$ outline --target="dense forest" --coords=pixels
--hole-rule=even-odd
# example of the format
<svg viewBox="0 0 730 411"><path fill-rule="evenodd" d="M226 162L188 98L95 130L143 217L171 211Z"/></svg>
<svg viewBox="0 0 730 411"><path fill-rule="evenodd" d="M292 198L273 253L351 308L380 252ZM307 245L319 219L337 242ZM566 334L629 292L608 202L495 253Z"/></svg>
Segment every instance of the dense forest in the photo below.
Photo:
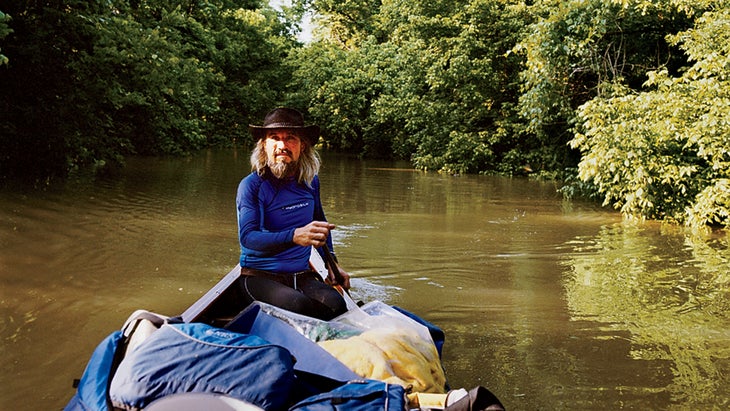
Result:
<svg viewBox="0 0 730 411"><path fill-rule="evenodd" d="M306 112L308 120L322 126L321 144L326 148L369 157L408 159L415 168L454 174L472 173L534 176L562 181L564 196L591 196L631 217L667 220L697 227L730 226L730 6L725 0L296 0L276 10L261 0L76 0L60 1L2 0L0 6L0 177L3 182L26 177L40 184L81 171L100 172L120 165L128 155L178 155L209 147L251 144L246 127L276 105L291 105ZM314 14L314 38L305 42L297 40L303 14Z"/></svg>

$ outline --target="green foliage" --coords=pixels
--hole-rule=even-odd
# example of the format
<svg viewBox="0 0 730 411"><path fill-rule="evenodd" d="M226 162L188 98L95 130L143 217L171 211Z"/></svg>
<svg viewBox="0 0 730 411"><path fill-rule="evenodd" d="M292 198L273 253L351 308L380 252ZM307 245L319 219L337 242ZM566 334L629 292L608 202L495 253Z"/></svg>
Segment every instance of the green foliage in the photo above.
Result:
<svg viewBox="0 0 730 411"><path fill-rule="evenodd" d="M214 114L217 106L216 92L209 94L222 79L214 70L210 63L203 62L194 53L198 50L190 43L208 41L200 24L177 11L160 10L156 28L139 23L149 16L137 18L111 17L95 23L95 33L98 37L92 50L79 52L79 57L69 64L79 82L77 88L86 92L73 94L79 98L93 97L94 101L83 101L86 106L100 111L100 117L112 119L102 135L115 138L131 151L144 154L182 153L202 147L205 142L202 118ZM91 138L101 137L92 133Z"/></svg>
<svg viewBox="0 0 730 411"><path fill-rule="evenodd" d="M287 34L287 25L269 8L258 9L258 1L213 0L200 2L130 0L121 2L17 2L4 11L16 17L11 21L0 22L0 33L7 33L6 26L14 31L4 39L4 51L11 60L0 76L0 132L1 157L0 173L3 177L22 176L39 179L51 175L62 175L79 168L102 167L121 162L127 154L182 154L211 145L229 144L238 139L248 141L246 125L278 101L288 74L281 62L295 43Z"/></svg>
<svg viewBox="0 0 730 411"><path fill-rule="evenodd" d="M524 7L510 6L508 2L476 0L459 2L421 2L385 1L370 9L364 24L351 26L342 32L358 32L343 42L339 35L308 47L296 56L292 98L309 107L314 118L324 126L326 144L336 149L358 150L361 155L411 159L417 168L458 172L512 171L524 165L524 156L517 160L515 145L528 148L531 143L505 131L514 129L517 89L515 74L520 63L519 57L507 53L514 44L524 23ZM314 2L315 7L326 14L326 21L348 21L349 14L331 4ZM339 6L355 7L356 3L346 3ZM463 156L473 151L483 154Z"/></svg>
<svg viewBox="0 0 730 411"><path fill-rule="evenodd" d="M375 26L379 9L382 3L380 0L312 0L310 4L315 12L320 16L320 26L327 29L326 36L331 40L346 48L357 48L359 43L365 41L371 35L375 34Z"/></svg>
<svg viewBox="0 0 730 411"><path fill-rule="evenodd" d="M9 28L8 23L10 20L10 16L7 15L0 11L0 40L4 39L8 34L12 33L12 29ZM0 53L0 66L8 63L8 58Z"/></svg>
<svg viewBox="0 0 730 411"><path fill-rule="evenodd" d="M650 72L646 85L650 90L638 93L627 90L615 92L615 97L597 98L583 105L578 112L583 132L577 135L570 143L584 153L579 166L579 175L583 180L592 182L603 196L606 204L612 204L628 216L679 221L698 227L706 225L728 226L730 163L730 83L727 75L730 64L730 6L724 5L701 15L693 28L669 38L686 52L693 64L679 76L671 76L667 69Z"/></svg>
<svg viewBox="0 0 730 411"><path fill-rule="evenodd" d="M443 163L442 170L453 174L477 173L482 170L494 169L495 156L489 145L487 140L489 136L487 133L464 133L454 132L446 148L446 151L442 159Z"/></svg>
<svg viewBox="0 0 730 411"><path fill-rule="evenodd" d="M582 104L605 93L605 84L619 84L638 90L645 79L646 71L662 66L673 68L685 61L680 53L674 53L663 37L670 33L674 33L689 26L689 19L664 2L648 2L588 0L561 1L557 0L543 0L535 3L530 9L535 16L533 24L525 31L526 35L515 46L514 51L525 56L525 68L520 75L522 91L519 100L520 114L527 120L525 132L535 137L543 147L558 155L554 159L544 158L550 170L571 164L561 159L570 158L574 155L567 151L567 143L572 137L571 129L576 120L576 109Z"/></svg>

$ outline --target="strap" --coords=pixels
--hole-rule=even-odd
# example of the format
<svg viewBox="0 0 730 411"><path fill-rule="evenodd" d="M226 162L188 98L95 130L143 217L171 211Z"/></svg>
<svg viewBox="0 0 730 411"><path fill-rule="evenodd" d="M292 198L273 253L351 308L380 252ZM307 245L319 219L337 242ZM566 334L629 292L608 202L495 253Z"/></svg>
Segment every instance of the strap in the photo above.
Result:
<svg viewBox="0 0 730 411"><path fill-rule="evenodd" d="M147 320L151 323L158 328L162 326L168 319L168 317L145 310L137 310L127 319L122 328L124 335L128 338L133 334L141 320Z"/></svg>

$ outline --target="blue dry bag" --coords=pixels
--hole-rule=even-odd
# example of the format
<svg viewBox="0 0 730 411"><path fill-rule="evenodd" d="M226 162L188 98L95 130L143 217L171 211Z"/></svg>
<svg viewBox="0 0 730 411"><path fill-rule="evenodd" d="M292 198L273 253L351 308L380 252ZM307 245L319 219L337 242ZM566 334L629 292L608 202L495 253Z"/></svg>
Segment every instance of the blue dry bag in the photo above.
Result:
<svg viewBox="0 0 730 411"><path fill-rule="evenodd" d="M134 349L122 360L110 385L109 394L114 406L126 409L142 409L154 400L173 394L197 392L218 393L249 402L266 410L285 408L294 380L293 359L288 350L254 335L241 334L199 323L184 324L165 324Z"/></svg>
<svg viewBox="0 0 730 411"><path fill-rule="evenodd" d="M115 331L104 339L97 347L93 353L88 363L83 375L78 384L77 392L64 409L66 411L85 411L90 410L101 411L108 410L107 391L110 377L113 371L113 367L120 342L123 338L122 331Z"/></svg>
<svg viewBox="0 0 730 411"><path fill-rule="evenodd" d="M293 406L289 411L405 411L407 407L407 401L404 388L401 386L373 380L355 380L328 392L310 397Z"/></svg>

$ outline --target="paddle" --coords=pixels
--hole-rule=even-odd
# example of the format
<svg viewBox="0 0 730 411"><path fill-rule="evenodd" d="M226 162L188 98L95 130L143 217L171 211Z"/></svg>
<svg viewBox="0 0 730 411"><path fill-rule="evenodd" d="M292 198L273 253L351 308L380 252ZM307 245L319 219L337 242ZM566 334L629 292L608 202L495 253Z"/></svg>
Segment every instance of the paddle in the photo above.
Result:
<svg viewBox="0 0 730 411"><path fill-rule="evenodd" d="M325 243L322 247L324 258L325 265L335 282L336 283L331 285L336 288L341 294L345 293L349 294L349 291L343 287L344 280L331 253L327 244Z"/></svg>

